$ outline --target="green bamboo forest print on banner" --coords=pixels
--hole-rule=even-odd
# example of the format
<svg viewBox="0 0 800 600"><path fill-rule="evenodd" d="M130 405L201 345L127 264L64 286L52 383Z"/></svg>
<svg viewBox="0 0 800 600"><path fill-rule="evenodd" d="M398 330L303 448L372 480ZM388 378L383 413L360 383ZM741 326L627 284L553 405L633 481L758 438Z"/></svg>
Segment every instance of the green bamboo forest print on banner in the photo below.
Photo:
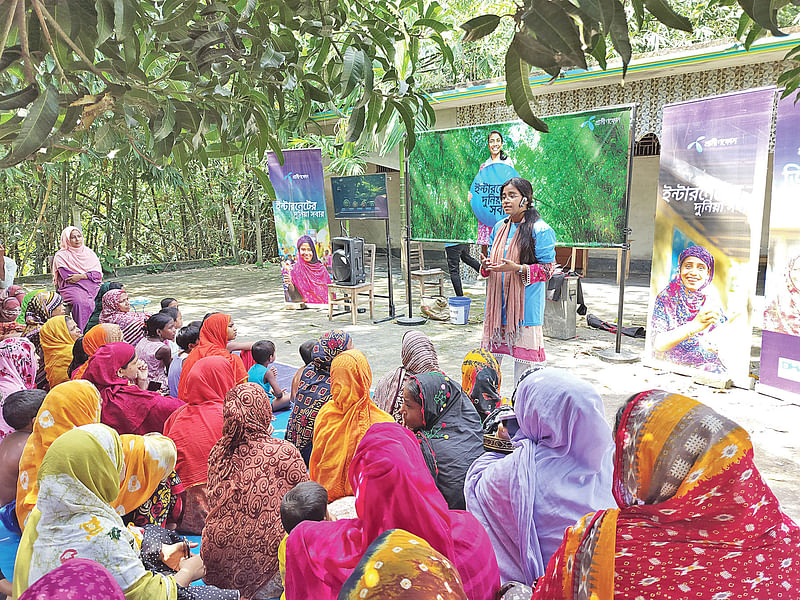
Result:
<svg viewBox="0 0 800 600"><path fill-rule="evenodd" d="M549 117L544 119L551 132L543 134L520 122L475 126L421 133L409 161L411 196L411 236L416 240L475 242L479 221L490 227L503 216L499 203L499 186L510 177L517 175L532 181L536 205L543 218L556 232L559 245L611 246L623 243L631 130L631 107L625 106ZM502 134L505 160L492 162L488 145L489 133L496 130Z"/></svg>

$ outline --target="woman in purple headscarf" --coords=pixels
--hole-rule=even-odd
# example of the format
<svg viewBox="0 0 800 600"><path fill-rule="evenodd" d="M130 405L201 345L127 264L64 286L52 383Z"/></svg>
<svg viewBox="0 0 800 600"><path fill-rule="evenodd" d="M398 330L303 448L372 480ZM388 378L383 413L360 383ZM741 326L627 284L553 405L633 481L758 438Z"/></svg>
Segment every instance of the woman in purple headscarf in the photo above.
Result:
<svg viewBox="0 0 800 600"><path fill-rule="evenodd" d="M726 321L719 302L710 296L708 287L714 277L714 258L703 246L690 246L680 253L678 263L678 271L670 282L656 297L650 327L653 337L653 348L656 358L713 372L724 372L725 368L720 360L716 345L708 336L718 325Z"/></svg>
<svg viewBox="0 0 800 600"><path fill-rule="evenodd" d="M318 258L314 242L310 236L304 235L297 240L297 258L291 269L291 273L286 275L290 297L300 296L301 301L311 304L328 304L327 284L331 282L331 278L325 266Z"/></svg>
<svg viewBox="0 0 800 600"><path fill-rule="evenodd" d="M518 430L508 427L514 449L512 453L487 452L476 460L469 469L464 486L467 510L479 520L488 533L498 561L502 583L516 581L530 585L544 574L548 561L559 547L565 530L589 512L616 506L612 493L614 443L611 430L605 419L602 398L590 384L560 369L546 368L527 372L516 389L514 409Z"/></svg>

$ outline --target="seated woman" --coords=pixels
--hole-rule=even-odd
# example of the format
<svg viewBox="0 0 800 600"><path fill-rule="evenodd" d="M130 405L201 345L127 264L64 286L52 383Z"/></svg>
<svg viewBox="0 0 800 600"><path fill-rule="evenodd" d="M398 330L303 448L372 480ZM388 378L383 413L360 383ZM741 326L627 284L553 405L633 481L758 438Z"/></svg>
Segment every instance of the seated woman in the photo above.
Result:
<svg viewBox="0 0 800 600"><path fill-rule="evenodd" d="M487 416L494 410L504 403L499 393L501 382L501 370L495 357L487 349L477 348L468 353L462 364L462 389L468 395L476 409L482 422L484 422Z"/></svg>
<svg viewBox="0 0 800 600"><path fill-rule="evenodd" d="M288 538L286 548L286 600L334 600L346 579L351 575L370 544L388 529L401 528L422 538L454 564L461 576L465 593L470 600L493 600L500 585L497 564L486 532L474 517L466 512L448 510L446 503L427 470L414 435L395 423L379 423L371 427L358 446L349 470L350 483L355 492L358 518L323 522L304 521L295 527Z"/></svg>
<svg viewBox="0 0 800 600"><path fill-rule="evenodd" d="M147 433L163 431L165 421L176 410L185 404L180 400L147 390L147 368L136 356L134 348L125 342L117 342L101 346L87 363L83 378L96 386L102 398L101 422L115 429L118 433L143 435Z"/></svg>
<svg viewBox="0 0 800 600"><path fill-rule="evenodd" d="M140 553L137 542L118 514L110 505L119 492L119 482L125 468L121 441L117 433L104 425L92 424L69 431L53 442L43 459L39 474L40 490L36 506L21 539L15 565L13 581L14 596L18 597L31 585L72 558L87 558L97 562L110 571L128 600L163 600L182 598L223 600L240 598L236 591L202 587L189 587L193 581L203 578L204 570L202 559L197 555L173 562L175 543L188 555L188 546L178 537L156 526L147 526Z"/></svg>
<svg viewBox="0 0 800 600"><path fill-rule="evenodd" d="M86 559L75 558L67 561L35 582L20 596L18 600L74 600L78 598L82 600L125 600L125 595L111 573L105 567L94 561Z"/></svg>
<svg viewBox="0 0 800 600"><path fill-rule="evenodd" d="M613 447L611 431L604 416L602 399L591 385L562 370L546 368L528 374L521 379L515 394L514 412L519 430L513 437L514 450L510 455L488 452L476 460L468 471L465 486L467 510L477 518L488 532L497 556L502 582L518 581L530 584L543 574L549 560L560 544L564 530L588 512L614 506L611 485L613 469Z"/></svg>
<svg viewBox="0 0 800 600"><path fill-rule="evenodd" d="M83 351L87 356L87 360L73 371L71 379L80 379L85 371L89 359L96 353L98 349L104 345L117 342L123 342L123 337L121 328L115 324L106 323L94 326L83 336Z"/></svg>
<svg viewBox="0 0 800 600"><path fill-rule="evenodd" d="M405 333L402 338L401 347L401 365L391 372L385 375L376 383L373 400L378 407L393 416L397 422L402 424L401 415L401 410L403 402L403 390L408 380L411 376L439 370L438 359L434 346L429 337L421 332L412 330Z"/></svg>
<svg viewBox="0 0 800 600"><path fill-rule="evenodd" d="M46 396L33 425L33 430L26 443L20 460L16 510L20 528L24 529L27 518L36 503L38 492L38 471L44 455L54 440L64 433L82 425L100 422L101 398L96 388L87 381L68 381L52 390Z"/></svg>
<svg viewBox="0 0 800 600"><path fill-rule="evenodd" d="M278 574L278 548L284 535L280 512L281 498L297 484L309 480L306 468L298 450L289 442L271 437L272 408L266 392L259 384L245 383L237 386L225 396L222 437L213 448L208 460L208 491L209 511L203 531L201 554L208 567L205 580L210 583L237 588L247 599L273 598L275 593L268 594L265 588Z"/></svg>
<svg viewBox="0 0 800 600"><path fill-rule="evenodd" d="M68 369L72 361L74 342L81 336L81 332L74 320L67 316L58 316L50 319L39 329L39 338L43 354L44 364L48 384L51 389L57 385L69 380Z"/></svg>
<svg viewBox="0 0 800 600"><path fill-rule="evenodd" d="M657 597L662 600L793 597L800 588L798 561L800 527L785 514L755 465L752 444L746 431L709 407L687 397L655 389L638 394L619 410L615 434L616 452L612 491L619 507L587 515L564 533L564 540L535 589L534 599L576 598L579 573L585 582L580 597L614 598Z"/></svg>
<svg viewBox="0 0 800 600"><path fill-rule="evenodd" d="M103 309L103 298L109 291L117 289L124 289L124 285L120 282L103 282L100 287L97 295L95 299L95 308L88 321L85 330L86 332L100 323L99 319Z"/></svg>
<svg viewBox="0 0 800 600"><path fill-rule="evenodd" d="M230 363L234 378L233 386L247 381L247 371L240 357L231 353L226 345L237 337L237 330L230 315L222 313L212 313L203 321L197 345L183 361L177 397L185 399L187 394L186 379L188 375L197 363L203 358L215 356L222 357Z"/></svg>
<svg viewBox="0 0 800 600"><path fill-rule="evenodd" d="M10 296L0 299L0 322L7 323L12 322L16 322L16 319L21 315L21 303L15 296Z"/></svg>
<svg viewBox="0 0 800 600"><path fill-rule="evenodd" d="M179 519L182 508L181 496L183 487L175 471L177 456L176 446L170 438L156 433L143 435L120 435L124 453L125 477L120 486L119 496L110 504L122 517L124 523L142 527L153 524L168 529L174 529Z"/></svg>
<svg viewBox="0 0 800 600"><path fill-rule="evenodd" d="M58 293L70 304L70 314L77 324L79 329L83 331L94 309L94 304L102 279L102 268L98 257L92 250L85 246L83 235L77 227L69 226L62 231L60 238L60 249L56 252L52 262L53 284Z"/></svg>
<svg viewBox="0 0 800 600"><path fill-rule="evenodd" d="M25 325L24 336L34 344L38 356L37 387L46 390L48 386L44 366L44 360L39 333L42 326L51 318L66 315L62 297L58 293L40 290L29 298L24 314L23 322Z"/></svg>
<svg viewBox="0 0 800 600"><path fill-rule="evenodd" d="M719 347L710 334L718 329L726 320L719 297L713 287L709 288L714 276L714 258L703 246L690 246L680 253L678 261L678 271L668 285L656 296L651 321L651 330L653 334L653 350L656 358L716 373L724 373L725 367L719 358Z"/></svg>
<svg viewBox="0 0 800 600"><path fill-rule="evenodd" d="M13 337L0 342L0 403L10 394L25 389L34 389L37 369L37 361L33 344L25 338ZM0 439L11 433L14 429L6 423L0 413Z"/></svg>
<svg viewBox="0 0 800 600"><path fill-rule="evenodd" d="M446 557L434 549L422 538L401 529L392 529L382 533L369 546L352 574L345 582L338 596L338 600L361 600L365 589L371 597L388 599L401 597L402 589L413 588L413 593L421 598L435 598L437 593L443 590L448 590L448 600L469 600L464 591L460 575ZM387 567L376 580L375 575L377 564ZM419 567L423 564L427 566L424 570Z"/></svg>
<svg viewBox="0 0 800 600"><path fill-rule="evenodd" d="M331 396L330 368L333 359L340 354L352 348L353 343L349 334L341 330L334 330L324 334L317 340L312 349L312 362L305 367L302 374L296 398L293 404L287 427L285 439L291 442L297 447L307 465L312 452L314 428L318 412Z"/></svg>
<svg viewBox="0 0 800 600"><path fill-rule="evenodd" d="M416 434L425 462L439 489L445 498L450 509L465 509L464 484L467 471L476 458L483 454L483 434L478 413L459 385L442 373L434 372L411 377L404 389L404 402L402 413L405 426Z"/></svg>
<svg viewBox="0 0 800 600"><path fill-rule="evenodd" d="M124 341L134 347L145 335L145 321L150 315L132 310L129 301L127 292L123 289L114 289L107 292L102 299L103 307L99 319L100 324L109 323L118 325L122 331Z"/></svg>
<svg viewBox="0 0 800 600"><path fill-rule="evenodd" d="M314 443L309 465L310 478L327 488L329 503L354 494L348 478L348 468L359 443L372 424L383 422L394 422L392 416L376 407L370 398L371 372L366 356L358 350L349 350L333 359L331 367L331 400L322 407L318 414L313 437Z"/></svg>
<svg viewBox="0 0 800 600"><path fill-rule="evenodd" d="M220 356L210 356L197 362L191 372L182 379L185 383L184 394L181 398L186 404L177 409L167 420L163 432L175 442L178 454L176 470L186 490L186 498L180 530L197 535L201 534L209 508L207 494L208 466L209 456L214 445L223 437L223 405L226 394L237 385L231 362Z"/></svg>

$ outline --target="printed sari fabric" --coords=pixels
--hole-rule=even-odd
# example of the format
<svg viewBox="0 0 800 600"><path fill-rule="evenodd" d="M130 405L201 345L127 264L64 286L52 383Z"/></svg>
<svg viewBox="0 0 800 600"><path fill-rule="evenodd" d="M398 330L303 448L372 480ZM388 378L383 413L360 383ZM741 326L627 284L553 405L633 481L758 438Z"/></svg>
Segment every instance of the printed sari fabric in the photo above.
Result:
<svg viewBox="0 0 800 600"><path fill-rule="evenodd" d="M416 434L426 463L437 485L451 509L465 510L464 485L467 471L472 463L484 452L481 422L477 412L458 384L442 373L433 372L413 377L421 389L421 396L418 400L422 407L424 425Z"/></svg>
<svg viewBox="0 0 800 600"><path fill-rule="evenodd" d="M749 436L740 426L700 403L686 397L654 389L638 395L624 410L617 432L613 492L619 508L588 515L565 533L563 543L548 565L546 574L536 587L534 599L634 598L641 597L668 600L719 600L796 598L800 589L800 527L781 511L778 501L757 470Z"/></svg>
<svg viewBox="0 0 800 600"><path fill-rule="evenodd" d="M118 376L118 371L135 359L135 349L125 342L117 342L101 346L88 361L82 377L97 386L103 400L101 421L115 429L118 433L143 435L147 433L163 431L165 421L176 410L184 405L180 400L151 391L143 389Z"/></svg>
<svg viewBox="0 0 800 600"><path fill-rule="evenodd" d="M318 259L315 243L309 235L303 235L298 240L296 245L298 250L295 263L291 269L291 282L302 298L302 301L311 304L328 304L328 292L327 285L332 281L326 266ZM303 244L307 244L311 250L313 258L308 262L301 256L299 250Z"/></svg>
<svg viewBox="0 0 800 600"><path fill-rule="evenodd" d="M240 357L232 354L227 350L228 336L228 327L231 320L231 316L223 313L216 313L211 315L203 322L197 345L183 361L178 392L178 397L184 399L187 395L187 377L198 362L204 358L215 356L221 357L229 362L233 371L234 381L233 385L247 382L247 372Z"/></svg>
<svg viewBox="0 0 800 600"><path fill-rule="evenodd" d="M100 323L100 318L103 308L103 298L107 292L114 290L123 289L124 285L119 282L105 282L101 284L95 299L95 308L88 321L86 327L87 331Z"/></svg>
<svg viewBox="0 0 800 600"><path fill-rule="evenodd" d="M278 573L278 547L285 534L280 517L280 506L283 495L300 482L309 480L306 468L298 450L289 442L271 437L272 408L266 392L258 384L244 383L227 393L223 410L224 421L222 437L213 448L208 460L208 498L210 508L203 531L201 551L207 570L205 580L210 583L239 589L245 597L251 597Z"/></svg>
<svg viewBox="0 0 800 600"><path fill-rule="evenodd" d="M15 337L0 341L0 407L2 407L2 402L9 394L26 389L33 389L35 385L37 366L37 359L34 346L27 338ZM5 420L0 409L0 440L14 430Z"/></svg>
<svg viewBox="0 0 800 600"><path fill-rule="evenodd" d="M125 472L118 496L111 504L118 514L124 516L135 511L149 501L160 486L174 470L177 457L176 444L169 438L160 434L134 435L127 434L120 436L124 454ZM148 514L150 523L165 527L173 501L160 505L161 510L156 514Z"/></svg>
<svg viewBox="0 0 800 600"><path fill-rule="evenodd" d="M380 423L372 426L359 444L349 470L349 478L355 493L358 518L327 522L302 522L290 533L286 547L286 600L331 600L336 598L345 581L352 573L372 542L388 529L403 529L426 540L435 550L451 561L461 576L465 593L470 600L493 600L500 584L496 559L486 532L473 516L463 511L450 510L426 468L416 440L412 433L395 423Z"/></svg>
<svg viewBox="0 0 800 600"><path fill-rule="evenodd" d="M19 324L24 325L26 324L26 319L27 309L32 299L36 295L41 292L46 292L42 289L37 289L26 293L23 297L21 304L21 312L15 321ZM47 320L45 319L43 322Z"/></svg>
<svg viewBox="0 0 800 600"><path fill-rule="evenodd" d="M367 549L352 575L347 579L337 600L360 600L364 598L397 599L436 600L468 600L463 588L460 576L451 562L443 555L435 550L422 538L401 529L392 529L381 534Z"/></svg>
<svg viewBox="0 0 800 600"><path fill-rule="evenodd" d="M589 512L616 506L612 493L613 451L612 433L605 419L602 398L591 385L562 370L548 368L528 373L520 382L516 390L514 411L520 428L513 439L514 451L509 455L487 452L476 460L468 471L465 487L467 510L477 518L487 530L497 557L503 582L515 581L531 583L544 574L546 565L561 543L565 529Z"/></svg>
<svg viewBox="0 0 800 600"><path fill-rule="evenodd" d="M402 423L401 410L403 403L403 390L409 378L413 375L439 370L438 357L432 342L429 337L422 332L411 330L403 335L401 347L401 366L381 378L376 384L373 399L377 407L392 415L398 423Z"/></svg>
<svg viewBox="0 0 800 600"><path fill-rule="evenodd" d="M315 422L320 409L331 397L330 367L334 358L345 351L350 340L350 335L341 330L334 330L323 335L317 340L312 349L312 361L303 369L296 398L288 422L285 439L293 443L300 451L307 463L311 455Z"/></svg>
<svg viewBox="0 0 800 600"><path fill-rule="evenodd" d="M20 596L20 600L125 600L125 596L119 585L109 571L100 564L88 559L74 558L67 561L35 582Z"/></svg>
<svg viewBox="0 0 800 600"><path fill-rule="evenodd" d="M132 309L127 312L120 311L120 301L129 294L123 289L114 289L109 291L103 296L102 303L103 307L99 319L99 323L112 323L118 325L122 331L124 341L135 347L138 342L145 336L145 328L144 323L150 315L143 313L137 312Z"/></svg>
<svg viewBox="0 0 800 600"><path fill-rule="evenodd" d="M101 398L96 388L88 381L68 381L52 389L45 398L34 422L33 430L25 445L20 461L16 511L20 527L24 529L27 518L37 501L38 489L38 471L46 452L50 446L61 434L83 425L100 422Z"/></svg>
<svg viewBox="0 0 800 600"><path fill-rule="evenodd" d="M393 417L375 406L370 397L371 371L366 357L361 351L352 349L334 358L331 368L331 400L319 410L313 438L314 442L309 465L310 478L322 485L328 490L328 501L332 502L340 498L353 495L348 476L348 468L359 443L371 425L381 422L394 422Z"/></svg>
<svg viewBox="0 0 800 600"><path fill-rule="evenodd" d="M48 320L39 331L39 337L43 353L45 371L50 388L69 380L68 368L72 361L74 340L68 329L65 316L57 316Z"/></svg>
<svg viewBox="0 0 800 600"><path fill-rule="evenodd" d="M91 424L66 432L52 443L43 460L39 473L39 498L20 542L13 579L14 596L18 596L38 580L72 558L92 559L107 569L124 591L127 600L165 600L177 597L177 586L174 578L156 575L147 571L139 556L134 538L110 504L119 494L119 483L125 467L120 437L111 429L101 424Z"/></svg>
<svg viewBox="0 0 800 600"><path fill-rule="evenodd" d="M124 341L121 329L118 325L109 323L96 325L86 332L82 339L83 349L87 357L87 361L76 368L71 377L73 379L80 379L85 371L88 364L88 359L94 355L100 347L106 344Z"/></svg>
<svg viewBox="0 0 800 600"><path fill-rule="evenodd" d="M499 393L501 382L501 372L499 364L493 354L484 348L478 348L469 352L462 363L462 380L461 385L464 392L469 396L479 415L482 423L490 413L504 402Z"/></svg>

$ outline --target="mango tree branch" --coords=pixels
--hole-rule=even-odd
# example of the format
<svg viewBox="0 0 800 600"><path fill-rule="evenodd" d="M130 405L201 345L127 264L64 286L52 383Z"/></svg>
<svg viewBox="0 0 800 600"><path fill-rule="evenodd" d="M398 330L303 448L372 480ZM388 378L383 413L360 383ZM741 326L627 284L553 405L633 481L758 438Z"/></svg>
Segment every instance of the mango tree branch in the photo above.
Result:
<svg viewBox="0 0 800 600"><path fill-rule="evenodd" d="M29 48L27 28L24 0L16 2L16 14L17 24L23 62L23 71L25 79L28 84L35 84L35 79Z"/></svg>
<svg viewBox="0 0 800 600"><path fill-rule="evenodd" d="M16 10L17 5L20 0L12 0L12 4L9 8L8 17L3 27L2 36L0 36L0 61L4 53L5 48L8 37L9 32L15 16Z"/></svg>
<svg viewBox="0 0 800 600"><path fill-rule="evenodd" d="M36 14L46 40L50 49L55 64L58 69L64 83L67 83L68 81L59 60L55 51L50 33L42 13L41 7L38 0L32 0L32 6Z"/></svg>

